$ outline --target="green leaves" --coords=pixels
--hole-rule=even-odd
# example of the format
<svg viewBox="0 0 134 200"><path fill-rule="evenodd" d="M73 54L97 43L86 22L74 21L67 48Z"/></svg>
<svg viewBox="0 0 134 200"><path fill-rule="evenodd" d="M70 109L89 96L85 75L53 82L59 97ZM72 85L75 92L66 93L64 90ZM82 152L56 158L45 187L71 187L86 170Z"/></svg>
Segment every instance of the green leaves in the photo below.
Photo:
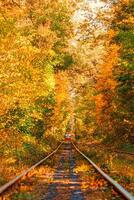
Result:
<svg viewBox="0 0 134 200"><path fill-rule="evenodd" d="M129 49L134 47L134 33L131 31L126 31L120 30L122 31L119 31L118 35L116 37L116 41L122 44L124 47L125 48Z"/></svg>
<svg viewBox="0 0 134 200"><path fill-rule="evenodd" d="M122 75L117 79L122 82L126 81L133 80L133 78L132 74L124 74Z"/></svg>
<svg viewBox="0 0 134 200"><path fill-rule="evenodd" d="M12 32L15 28L15 22L17 21L13 18L9 18L3 19L5 18L0 18L0 37L3 37L4 38L7 34L12 33Z"/></svg>
<svg viewBox="0 0 134 200"><path fill-rule="evenodd" d="M134 30L133 19L134 0L129 1L120 5L122 6L119 10L114 22L114 27L117 32L118 32L115 38L114 42L116 42L120 47L119 57L120 59L117 67L116 67L114 72L116 75L115 77L117 81L116 94L115 98L116 104L116 110L114 114L114 116L116 119L116 127L115 132L120 134L120 131L125 140L130 141L131 136L133 127L133 116L132 112L134 108L133 107L134 96L133 89L133 82L134 78L133 74L134 66Z"/></svg>
<svg viewBox="0 0 134 200"><path fill-rule="evenodd" d="M68 54L67 53L64 57L64 64L65 68L67 68L74 63L72 56Z"/></svg>

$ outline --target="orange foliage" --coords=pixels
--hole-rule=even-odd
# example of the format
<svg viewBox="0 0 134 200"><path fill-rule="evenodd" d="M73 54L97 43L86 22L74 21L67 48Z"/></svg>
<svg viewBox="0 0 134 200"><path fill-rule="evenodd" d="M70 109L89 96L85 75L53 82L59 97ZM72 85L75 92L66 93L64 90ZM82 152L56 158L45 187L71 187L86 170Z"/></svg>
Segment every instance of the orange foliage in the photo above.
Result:
<svg viewBox="0 0 134 200"><path fill-rule="evenodd" d="M96 110L96 119L99 126L103 127L106 122L110 130L112 128L111 121L111 115L110 115L113 109L115 109L115 107L112 102L114 94L115 89L117 84L116 81L113 76L113 70L116 65L118 61L118 54L119 48L117 45L113 44L109 46L109 44L110 40L109 41L107 44L108 46L107 45L108 50L104 61L101 67L100 68L100 72L97 78L96 89L98 94L97 94L95 98ZM110 31L109 34L109 39L110 39L113 37L115 33L112 31Z"/></svg>

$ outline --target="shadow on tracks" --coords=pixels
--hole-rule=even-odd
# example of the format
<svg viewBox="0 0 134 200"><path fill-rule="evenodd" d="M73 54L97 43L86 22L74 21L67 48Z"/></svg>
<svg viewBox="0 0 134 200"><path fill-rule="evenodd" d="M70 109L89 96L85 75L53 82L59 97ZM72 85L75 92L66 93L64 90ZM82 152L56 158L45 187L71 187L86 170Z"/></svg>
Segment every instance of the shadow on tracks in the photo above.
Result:
<svg viewBox="0 0 134 200"><path fill-rule="evenodd" d="M47 194L46 194L40 199L43 200L62 200L60 199L69 200L84 200L83 194L80 188L81 183L78 178L78 176L75 172L74 170L75 166L75 160L73 155L73 151L70 143L65 143L64 145L63 143L63 148L59 150L60 158L61 156L60 160L59 165L56 170L55 173L53 180L53 182L49 185Z"/></svg>

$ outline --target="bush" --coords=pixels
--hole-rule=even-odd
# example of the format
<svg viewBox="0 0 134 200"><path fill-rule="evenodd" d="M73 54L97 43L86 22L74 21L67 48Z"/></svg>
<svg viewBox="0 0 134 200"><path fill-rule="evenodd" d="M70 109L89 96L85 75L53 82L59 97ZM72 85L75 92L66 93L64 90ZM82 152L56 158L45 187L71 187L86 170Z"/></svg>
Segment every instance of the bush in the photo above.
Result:
<svg viewBox="0 0 134 200"><path fill-rule="evenodd" d="M33 200L34 198L32 194L28 193L21 192L19 193L14 194L12 200Z"/></svg>

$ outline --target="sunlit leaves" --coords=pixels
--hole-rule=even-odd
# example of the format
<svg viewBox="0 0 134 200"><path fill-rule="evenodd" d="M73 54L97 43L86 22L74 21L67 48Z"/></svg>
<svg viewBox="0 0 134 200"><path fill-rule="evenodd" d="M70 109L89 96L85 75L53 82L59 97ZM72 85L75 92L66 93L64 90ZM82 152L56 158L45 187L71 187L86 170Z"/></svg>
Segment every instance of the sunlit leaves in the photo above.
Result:
<svg viewBox="0 0 134 200"><path fill-rule="evenodd" d="M117 14L115 19L113 23L114 23L114 29L116 30L116 34L114 38L114 42L116 42L119 46L120 44L120 52L119 57L120 57L118 65L115 69L114 72L115 77L117 81L116 99L117 107L116 105L117 110L115 111L116 115L117 126L116 131L117 132L120 130L124 138L130 141L129 136L131 139L131 136L133 128L132 124L133 119L132 115L133 105L133 72L134 66L133 62L134 44L133 46L134 41L134 37L133 33L134 29L133 22L133 12L134 4L133 0L131 1L123 1L117 9Z"/></svg>
<svg viewBox="0 0 134 200"><path fill-rule="evenodd" d="M57 79L54 74L58 71L64 71L73 64L73 60L68 48L68 41L72 35L72 26L70 18L70 12L65 1L51 1L47 0L43 1L11 1L3 0L0 4L0 43L1 41L0 50L0 76L1 80L0 84L1 94L0 98L1 102L0 108L1 122L1 129L6 132L10 140L6 144L10 146L13 138L17 148L16 153L16 159L26 161L25 157L30 157L30 152L34 149L35 154L41 155L43 153L42 146L39 150L37 147L40 141L44 141L44 139L48 133L52 132L52 128L55 127L60 129L60 125L62 118L66 120L67 110L66 111L67 104L66 102L67 92L66 88L67 84L65 79L65 87L63 86L61 93L56 89ZM26 137L30 137L31 142L34 137L34 144L32 144L28 141L24 141ZM13 137L9 130L14 130L16 138ZM12 156L12 148L8 150L8 155ZM25 144L23 150L20 147L24 142ZM65 130L66 123L65 121L62 126ZM17 147L18 142L21 145ZM33 155L33 161L36 159ZM64 81L60 81L64 85ZM15 151L15 147L13 147L13 151ZM56 105L59 110L56 110Z"/></svg>

